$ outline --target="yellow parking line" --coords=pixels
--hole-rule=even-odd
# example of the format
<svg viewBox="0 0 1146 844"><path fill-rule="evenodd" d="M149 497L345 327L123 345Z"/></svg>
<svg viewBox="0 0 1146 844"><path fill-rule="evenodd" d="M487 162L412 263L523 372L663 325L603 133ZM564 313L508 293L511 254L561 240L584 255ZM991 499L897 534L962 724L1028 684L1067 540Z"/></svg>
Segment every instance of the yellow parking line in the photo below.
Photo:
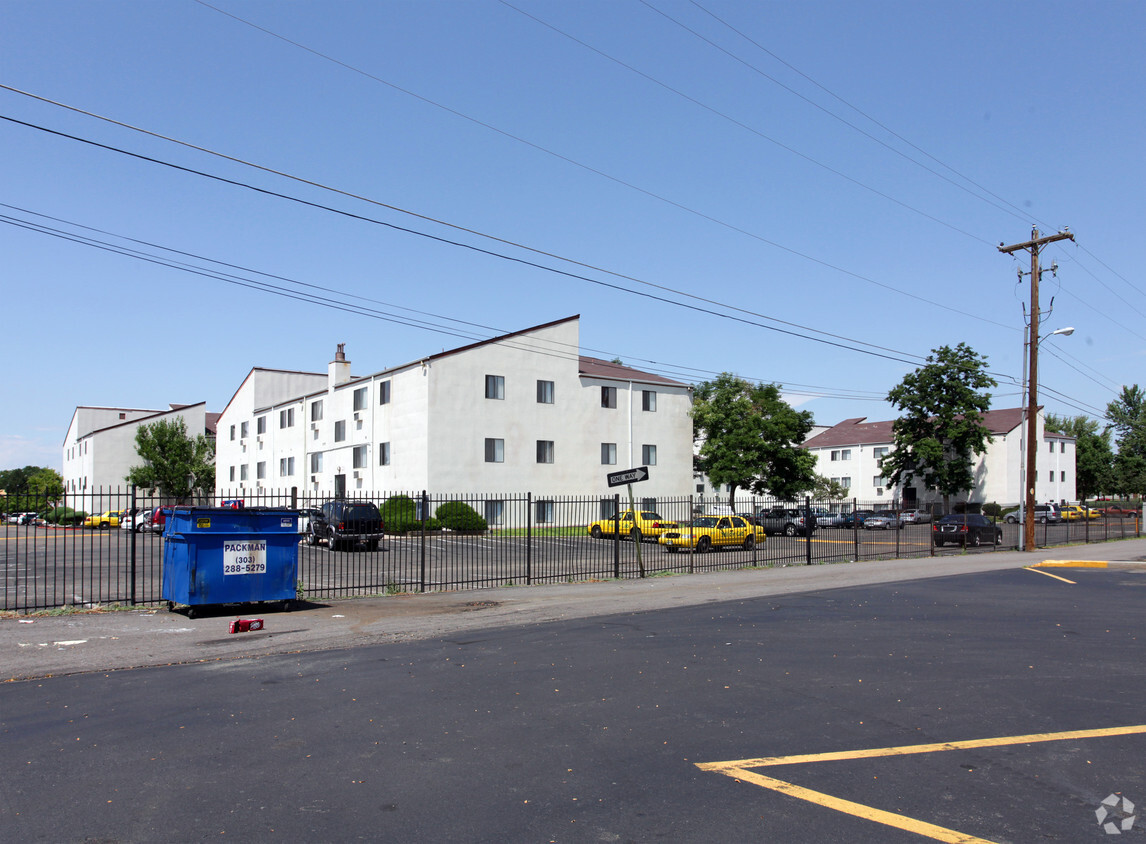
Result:
<svg viewBox="0 0 1146 844"><path fill-rule="evenodd" d="M1086 561L1080 560L1064 561L1045 560L1034 565L1034 567L1043 567L1047 568L1058 567L1083 568L1108 568L1108 561Z"/></svg>
<svg viewBox="0 0 1146 844"><path fill-rule="evenodd" d="M912 745L776 757L769 757L694 764L703 771L722 774L857 817L908 831L940 841L967 844L986 840L805 788L794 784L753 772L748 769L830 761L879 758L993 747L1002 747L1060 741L1142 734L1146 734L1146 724L1121 727L1021 735L928 744Z"/></svg>
<svg viewBox="0 0 1146 844"><path fill-rule="evenodd" d="M1073 585L1077 585L1076 582L1060 576L1039 569L1033 566L1028 566L1023 569L1034 573L1038 573L1061 581Z"/></svg>
<svg viewBox="0 0 1146 844"><path fill-rule="evenodd" d="M936 840L953 844L994 844L988 840L965 834L922 821L839 798L749 771L748 770L724 771L730 776L800 799L857 817L907 831Z"/></svg>

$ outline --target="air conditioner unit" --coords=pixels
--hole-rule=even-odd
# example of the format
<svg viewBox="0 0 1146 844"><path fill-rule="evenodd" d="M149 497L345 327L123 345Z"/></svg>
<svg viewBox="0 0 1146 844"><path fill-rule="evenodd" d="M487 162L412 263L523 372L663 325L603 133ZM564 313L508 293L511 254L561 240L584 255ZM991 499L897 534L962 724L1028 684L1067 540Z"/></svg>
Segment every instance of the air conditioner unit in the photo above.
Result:
<svg viewBox="0 0 1146 844"><path fill-rule="evenodd" d="M354 420L360 420L361 416L361 411L354 411L353 416Z"/></svg>
<svg viewBox="0 0 1146 844"><path fill-rule="evenodd" d="M357 479L358 478L360 478L360 472L356 470L353 473L353 477Z"/></svg>
<svg viewBox="0 0 1146 844"><path fill-rule="evenodd" d="M315 475L311 475L311 482L317 482L317 476Z"/></svg>
<svg viewBox="0 0 1146 844"><path fill-rule="evenodd" d="M312 422L310 428L311 426L311 430L317 430L317 424L316 422Z"/></svg>
<svg viewBox="0 0 1146 844"><path fill-rule="evenodd" d="M876 495L878 496L882 496L884 491L882 487L878 487L877 489L876 487Z"/></svg>

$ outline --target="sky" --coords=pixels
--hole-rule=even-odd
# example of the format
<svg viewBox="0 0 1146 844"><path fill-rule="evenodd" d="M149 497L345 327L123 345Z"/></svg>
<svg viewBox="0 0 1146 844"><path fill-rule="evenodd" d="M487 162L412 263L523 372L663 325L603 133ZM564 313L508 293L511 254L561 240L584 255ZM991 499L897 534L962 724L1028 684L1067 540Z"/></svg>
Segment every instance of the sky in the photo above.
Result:
<svg viewBox="0 0 1146 844"><path fill-rule="evenodd" d="M886 394L940 346L968 343L997 380L991 408L1019 407L1031 256L997 249L1068 229L1075 237L1042 248L1039 400L1051 414L1100 418L1125 385L1140 383L1146 345L1146 282L1141 278L1146 4L1126 2L747 2L743 0L414 0L354 2L0 0L0 322L9 365L0 412L0 468L61 464L61 447L76 406L154 408L201 402L220 412L252 367L324 372L340 342L359 376L504 333L580 314L581 351L694 384L726 371L781 386L788 400L826 426L848 418L893 419Z"/></svg>

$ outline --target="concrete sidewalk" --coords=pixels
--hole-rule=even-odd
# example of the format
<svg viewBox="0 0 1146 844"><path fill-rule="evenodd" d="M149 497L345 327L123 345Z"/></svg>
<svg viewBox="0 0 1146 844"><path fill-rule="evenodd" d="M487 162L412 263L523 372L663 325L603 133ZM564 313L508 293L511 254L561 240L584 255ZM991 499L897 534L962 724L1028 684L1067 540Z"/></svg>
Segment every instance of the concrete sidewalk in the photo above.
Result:
<svg viewBox="0 0 1146 844"><path fill-rule="evenodd" d="M1046 561L1094 561L1131 565L1146 560L1146 538L1096 544L1042 549L1030 554L1014 551L946 554L936 557L727 571L632 580L492 588L470 591L330 600L290 612L252 610L240 617L262 617L266 628L257 632L229 634L229 623L240 616L229 614L190 619L162 608L0 619L0 681L164 665L212 661L430 638L448 638L462 632L485 628L543 624L548 622L867 585L1018 568Z"/></svg>

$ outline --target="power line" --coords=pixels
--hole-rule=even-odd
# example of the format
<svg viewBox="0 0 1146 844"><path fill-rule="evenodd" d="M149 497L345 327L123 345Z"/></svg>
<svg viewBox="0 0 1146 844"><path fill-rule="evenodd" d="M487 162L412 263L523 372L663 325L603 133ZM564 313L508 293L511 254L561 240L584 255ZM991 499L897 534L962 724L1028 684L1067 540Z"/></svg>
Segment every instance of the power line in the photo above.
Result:
<svg viewBox="0 0 1146 844"><path fill-rule="evenodd" d="M903 363L914 363L920 356L833 334L806 326L781 320L637 279L630 280L689 299L729 310L736 313L723 313L716 310L625 287L620 285L465 243L308 200L130 151L34 124L1 114L0 119L105 150L277 198L428 239L441 244L456 247L615 290L782 334ZM740 313L788 326L799 331L765 324L735 314ZM539 254L537 250L521 247L527 251ZM578 266L587 266L574 261L568 262ZM811 336L800 331L810 332L819 336ZM557 260L565 260L558 256L550 255Z"/></svg>

